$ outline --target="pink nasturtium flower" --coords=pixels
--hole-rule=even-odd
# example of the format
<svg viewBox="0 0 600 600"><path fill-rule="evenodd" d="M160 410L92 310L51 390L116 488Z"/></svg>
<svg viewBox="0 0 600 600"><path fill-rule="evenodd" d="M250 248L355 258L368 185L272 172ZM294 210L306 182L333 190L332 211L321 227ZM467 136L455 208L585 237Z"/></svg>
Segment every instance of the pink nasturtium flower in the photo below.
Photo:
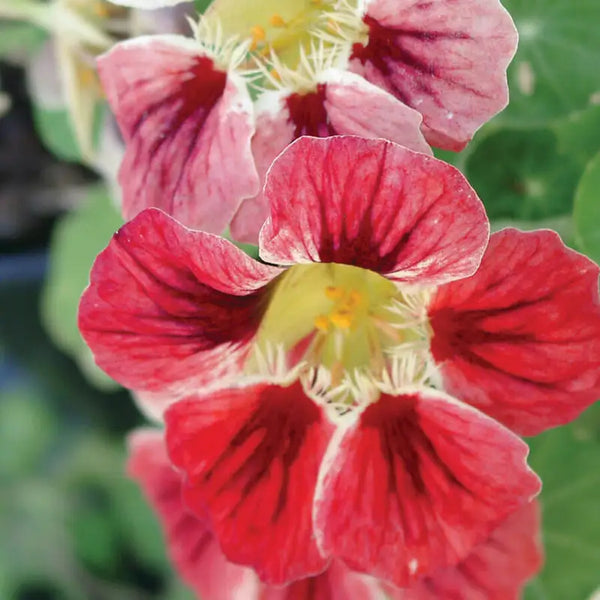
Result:
<svg viewBox="0 0 600 600"><path fill-rule="evenodd" d="M348 137L304 138L293 143L271 166L264 191L271 212L259 236L262 262L255 261L224 239L208 233L189 230L159 210L148 209L124 226L96 261L80 309L80 327L99 364L110 375L139 394L140 400L156 416L179 397L166 413L167 439L172 462L185 474L185 503L198 515L205 515L228 560L253 567L266 583L279 584L321 573L333 559L403 588L440 567L461 561L507 516L528 502L539 491L539 481L526 465L527 446L513 432L530 435L570 420L596 399L600 391L600 316L597 267L583 256L567 249L555 233L505 230L491 236L483 206L460 172L443 162L385 141Z"/></svg>
<svg viewBox="0 0 600 600"><path fill-rule="evenodd" d="M150 36L119 44L98 61L101 79L126 141L127 151L120 175L124 194L123 215L129 219L148 206L164 209L186 225L220 234L229 223L235 239L255 243L269 209L261 191L267 168L288 143L302 135L320 136L344 134L387 139L418 151L430 153L428 143L455 150L463 148L477 128L507 104L506 68L516 49L517 35L513 22L498 0L269 0L215 0L195 28L195 40L179 36ZM122 0L123 4L158 6L161 1Z"/></svg>
<svg viewBox="0 0 600 600"><path fill-rule="evenodd" d="M334 562L321 574L294 582L284 587L264 585L251 569L230 563L220 549L207 520L189 511L184 504L182 496L184 481L169 461L162 432L145 428L130 435L128 472L137 481L160 518L166 536L170 556L182 577L203 600L370 600L474 600L478 598L488 600L517 600L523 586L540 568L543 558L539 535L539 507L535 501L525 505L506 519L458 565L441 569L419 580L409 589L396 589L374 578L353 572L340 562Z"/></svg>

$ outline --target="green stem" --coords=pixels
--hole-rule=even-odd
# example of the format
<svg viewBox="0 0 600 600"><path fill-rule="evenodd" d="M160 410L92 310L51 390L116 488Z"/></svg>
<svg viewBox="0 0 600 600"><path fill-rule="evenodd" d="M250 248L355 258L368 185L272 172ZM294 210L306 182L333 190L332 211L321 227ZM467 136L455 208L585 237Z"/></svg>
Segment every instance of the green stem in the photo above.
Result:
<svg viewBox="0 0 600 600"><path fill-rule="evenodd" d="M0 0L0 18L29 22L47 30L51 30L51 5L41 2L33 0Z"/></svg>

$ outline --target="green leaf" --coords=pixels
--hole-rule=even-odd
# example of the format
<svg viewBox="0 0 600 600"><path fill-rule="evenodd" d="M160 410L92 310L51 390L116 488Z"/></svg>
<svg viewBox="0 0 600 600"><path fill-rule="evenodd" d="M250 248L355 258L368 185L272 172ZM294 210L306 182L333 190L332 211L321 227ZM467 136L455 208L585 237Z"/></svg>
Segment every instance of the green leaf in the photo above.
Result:
<svg viewBox="0 0 600 600"><path fill-rule="evenodd" d="M568 155L578 163L583 169L594 155L600 151L600 104L592 106L585 110L574 113L556 123L554 127L558 141L558 149L563 155Z"/></svg>
<svg viewBox="0 0 600 600"><path fill-rule="evenodd" d="M578 185L575 198L574 218L576 239L584 252L597 262L600 262L600 152L589 163Z"/></svg>
<svg viewBox="0 0 600 600"><path fill-rule="evenodd" d="M600 444L594 439L580 435L581 424L590 418L589 410L579 421L569 426L551 430L531 440L530 464L543 480L544 487L541 496L543 520L543 537L546 555L546 562L542 572L527 590L526 600L587 600L598 586L598 566L600 562L600 518L598 510L600 503Z"/></svg>
<svg viewBox="0 0 600 600"><path fill-rule="evenodd" d="M89 350L80 335L77 325L77 313L80 296L88 283L90 270L95 257L108 243L111 237L121 224L122 220L103 186L91 189L81 206L74 212L63 217L54 230L50 248L50 266L42 298L42 319L47 330L57 345L77 361L82 371L92 383L106 387L112 387L116 385L93 364Z"/></svg>
<svg viewBox="0 0 600 600"><path fill-rule="evenodd" d="M578 165L570 157L559 152L556 133L546 127L532 130L501 129L485 137L467 158L465 168L467 177L485 204L490 219L513 219L527 221L534 221L571 213L574 193L580 173Z"/></svg>
<svg viewBox="0 0 600 600"><path fill-rule="evenodd" d="M46 147L61 160L72 162L77 162L81 160L81 155L71 124L68 110L50 109L42 108L34 105L33 112L36 129Z"/></svg>
<svg viewBox="0 0 600 600"><path fill-rule="evenodd" d="M33 54L41 45L48 35L41 29L29 23L13 22L0 22L0 56L9 58L22 55L29 56Z"/></svg>
<svg viewBox="0 0 600 600"><path fill-rule="evenodd" d="M600 36L597 31L600 20L600 2L596 0L561 0L543 1L521 0L504 0L504 5L515 21L520 37L519 48L508 73L512 100L501 116L503 123L522 126L543 125L554 119L584 108L593 103L600 89L598 66L600 62Z"/></svg>
<svg viewBox="0 0 600 600"><path fill-rule="evenodd" d="M209 6L211 4L212 0L194 0L194 5L196 9L199 13L204 13Z"/></svg>

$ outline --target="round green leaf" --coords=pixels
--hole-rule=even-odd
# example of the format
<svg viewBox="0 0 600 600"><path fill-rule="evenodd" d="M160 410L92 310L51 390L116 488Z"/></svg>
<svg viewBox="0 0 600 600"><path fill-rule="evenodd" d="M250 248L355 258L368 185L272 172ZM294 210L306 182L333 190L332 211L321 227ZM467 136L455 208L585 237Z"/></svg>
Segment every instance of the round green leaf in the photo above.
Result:
<svg viewBox="0 0 600 600"><path fill-rule="evenodd" d="M57 345L79 363L82 371L91 382L102 387L114 387L115 384L94 365L88 349L80 335L77 325L77 315L80 296L88 283L90 270L96 256L107 244L114 233L123 222L104 187L96 187L91 189L79 208L75 212L65 215L54 230L50 248L50 265L42 299L42 319L47 330Z"/></svg>
<svg viewBox="0 0 600 600"><path fill-rule="evenodd" d="M502 122L527 126L545 124L550 120L584 108L597 100L600 89L600 77L598 69L600 62L600 38L598 26L600 22L600 2L596 0L549 0L543 1L521 0L504 0L503 3L514 19L520 34L519 49L509 69L509 83L511 91L511 102L502 115Z"/></svg>
<svg viewBox="0 0 600 600"><path fill-rule="evenodd" d="M574 215L576 239L583 250L596 262L600 262L600 152L589 163L580 181L576 191Z"/></svg>

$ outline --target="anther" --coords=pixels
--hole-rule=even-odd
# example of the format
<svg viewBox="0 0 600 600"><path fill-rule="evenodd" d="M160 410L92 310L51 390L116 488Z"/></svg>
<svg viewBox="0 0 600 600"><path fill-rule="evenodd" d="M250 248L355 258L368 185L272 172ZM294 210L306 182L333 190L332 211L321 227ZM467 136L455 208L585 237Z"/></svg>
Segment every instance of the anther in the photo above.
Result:
<svg viewBox="0 0 600 600"><path fill-rule="evenodd" d="M286 22L280 15L276 13L276 14L272 15L269 21L272 26L277 27L286 27Z"/></svg>
<svg viewBox="0 0 600 600"><path fill-rule="evenodd" d="M328 299L333 300L339 300L343 298L345 292L343 288L334 286L327 286L325 289L325 294Z"/></svg>
<svg viewBox="0 0 600 600"><path fill-rule="evenodd" d="M263 27L256 25L251 28L250 31L252 38L251 50L255 50L260 42L264 41L266 38L266 33Z"/></svg>
<svg viewBox="0 0 600 600"><path fill-rule="evenodd" d="M329 318L333 325L340 329L349 329L352 325L354 320L352 313L347 311L339 310L332 313Z"/></svg>
<svg viewBox="0 0 600 600"><path fill-rule="evenodd" d="M329 330L330 322L327 316L323 315L320 315L315 318L314 323L315 327L319 330L323 332L328 332Z"/></svg>

